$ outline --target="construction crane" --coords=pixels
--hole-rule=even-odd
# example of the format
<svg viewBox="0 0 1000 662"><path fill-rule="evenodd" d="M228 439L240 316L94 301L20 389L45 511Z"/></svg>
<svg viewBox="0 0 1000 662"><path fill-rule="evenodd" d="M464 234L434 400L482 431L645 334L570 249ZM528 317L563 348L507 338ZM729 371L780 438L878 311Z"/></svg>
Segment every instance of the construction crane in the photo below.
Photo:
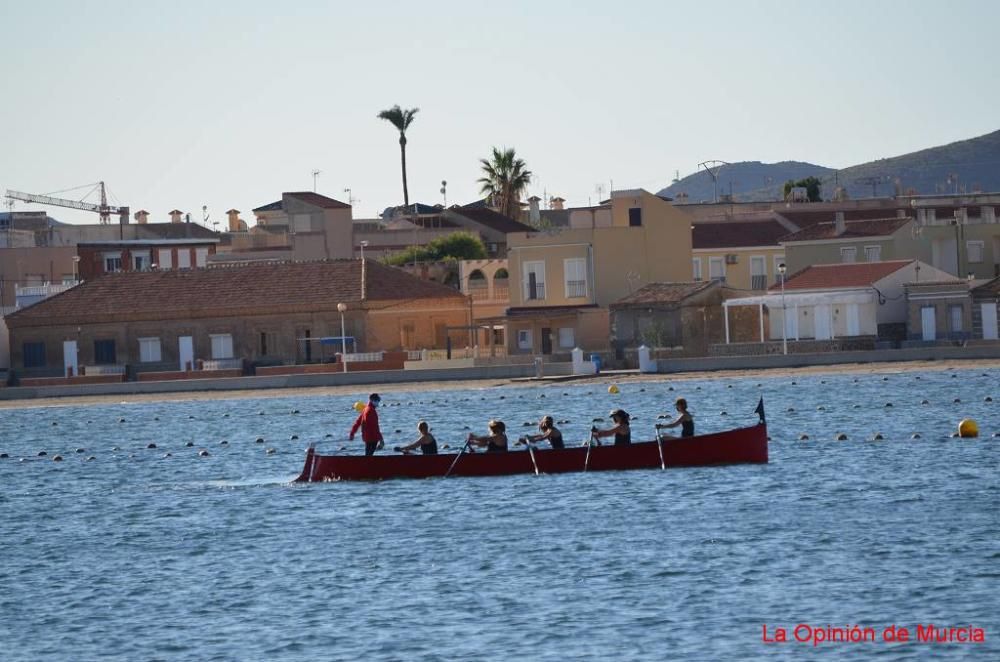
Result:
<svg viewBox="0 0 1000 662"><path fill-rule="evenodd" d="M25 202L56 206L94 212L99 213L101 224L108 224L112 214L119 216L121 225L129 224L129 206L108 206L105 183L101 181L96 184L86 185L92 187L91 191L98 187L100 192L100 203L96 204L87 202L21 192L7 189L6 198Z"/></svg>

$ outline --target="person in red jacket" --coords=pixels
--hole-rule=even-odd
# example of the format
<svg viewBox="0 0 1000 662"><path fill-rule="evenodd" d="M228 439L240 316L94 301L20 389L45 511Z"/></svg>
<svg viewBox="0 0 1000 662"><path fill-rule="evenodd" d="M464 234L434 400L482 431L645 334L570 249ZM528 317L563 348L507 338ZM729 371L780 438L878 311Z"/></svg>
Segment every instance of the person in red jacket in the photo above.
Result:
<svg viewBox="0 0 1000 662"><path fill-rule="evenodd" d="M380 396L376 393L372 393L369 398L368 404L362 411L353 425L350 432L349 439L353 441L356 432L360 427L362 438L365 444L365 456L372 456L376 450L384 445L382 434L379 427L377 408L380 403Z"/></svg>

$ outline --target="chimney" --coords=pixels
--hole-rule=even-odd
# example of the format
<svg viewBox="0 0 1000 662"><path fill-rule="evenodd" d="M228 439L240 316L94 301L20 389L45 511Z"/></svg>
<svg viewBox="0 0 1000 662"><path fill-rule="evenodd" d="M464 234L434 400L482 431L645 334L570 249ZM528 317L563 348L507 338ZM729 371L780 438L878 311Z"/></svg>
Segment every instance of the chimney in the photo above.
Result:
<svg viewBox="0 0 1000 662"><path fill-rule="evenodd" d="M229 232L240 232L244 230L245 226L239 217L240 212L234 208L227 211Z"/></svg>
<svg viewBox="0 0 1000 662"><path fill-rule="evenodd" d="M170 223L182 223L182 218L183 212L179 210L175 209L169 212L169 214L171 219Z"/></svg>
<svg viewBox="0 0 1000 662"><path fill-rule="evenodd" d="M134 215L135 220L139 224L147 224L148 220L149 212L145 210L138 210Z"/></svg>
<svg viewBox="0 0 1000 662"><path fill-rule="evenodd" d="M552 197L550 200L550 209L557 210L563 210L565 200L560 197Z"/></svg>
<svg viewBox="0 0 1000 662"><path fill-rule="evenodd" d="M532 196L528 199L529 207L529 222L533 225L537 226L540 222L540 209L539 205L540 199L538 196Z"/></svg>
<svg viewBox="0 0 1000 662"><path fill-rule="evenodd" d="M846 230L846 225L845 216L843 211L839 211L835 213L835 235L840 236L844 234Z"/></svg>

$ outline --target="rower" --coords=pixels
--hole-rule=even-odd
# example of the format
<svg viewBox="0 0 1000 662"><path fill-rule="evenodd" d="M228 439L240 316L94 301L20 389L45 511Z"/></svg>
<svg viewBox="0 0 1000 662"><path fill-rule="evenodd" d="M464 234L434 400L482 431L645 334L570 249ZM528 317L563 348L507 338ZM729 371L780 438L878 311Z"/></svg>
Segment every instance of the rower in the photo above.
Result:
<svg viewBox="0 0 1000 662"><path fill-rule="evenodd" d="M505 425L502 421L496 420L492 420L488 422L489 435L477 436L469 433L467 442L469 445L484 446L487 453L494 452L506 452L508 449L508 443L505 431Z"/></svg>
<svg viewBox="0 0 1000 662"><path fill-rule="evenodd" d="M630 417L628 413L621 409L612 410L609 415L615 423L614 427L602 430L596 428L592 428L592 437L599 439L603 437L614 436L614 446L631 444L630 427Z"/></svg>
<svg viewBox="0 0 1000 662"><path fill-rule="evenodd" d="M681 427L681 437L694 437L694 422L693 417L689 411L686 399L682 398L678 398L675 403L675 407L678 412L678 416L671 422L658 427L667 428ZM661 438L674 436L669 434L662 434Z"/></svg>
<svg viewBox="0 0 1000 662"><path fill-rule="evenodd" d="M539 422L538 426L541 433L536 435L527 435L518 440L518 445L540 441L548 441L553 449L564 449L564 444L561 432L554 426L554 422L551 416L545 415Z"/></svg>
<svg viewBox="0 0 1000 662"><path fill-rule="evenodd" d="M420 435L418 439L412 443L405 446L395 448L396 452L401 452L405 454L409 454L409 452L419 448L423 454L437 454L438 450L436 439L430 432L429 426L426 421L420 421L416 427Z"/></svg>

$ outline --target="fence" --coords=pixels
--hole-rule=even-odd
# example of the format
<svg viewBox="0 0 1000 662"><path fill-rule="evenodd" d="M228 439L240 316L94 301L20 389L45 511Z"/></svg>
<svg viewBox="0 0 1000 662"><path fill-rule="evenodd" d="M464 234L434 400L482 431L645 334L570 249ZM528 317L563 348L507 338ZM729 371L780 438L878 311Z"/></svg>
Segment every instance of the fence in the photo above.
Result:
<svg viewBox="0 0 1000 662"><path fill-rule="evenodd" d="M494 345L491 355L490 348L481 346L457 348L451 350L451 359L466 359L495 357L500 358L507 356L506 346ZM422 360L433 361L445 360L449 359L447 350L407 350L407 361L418 361Z"/></svg>

